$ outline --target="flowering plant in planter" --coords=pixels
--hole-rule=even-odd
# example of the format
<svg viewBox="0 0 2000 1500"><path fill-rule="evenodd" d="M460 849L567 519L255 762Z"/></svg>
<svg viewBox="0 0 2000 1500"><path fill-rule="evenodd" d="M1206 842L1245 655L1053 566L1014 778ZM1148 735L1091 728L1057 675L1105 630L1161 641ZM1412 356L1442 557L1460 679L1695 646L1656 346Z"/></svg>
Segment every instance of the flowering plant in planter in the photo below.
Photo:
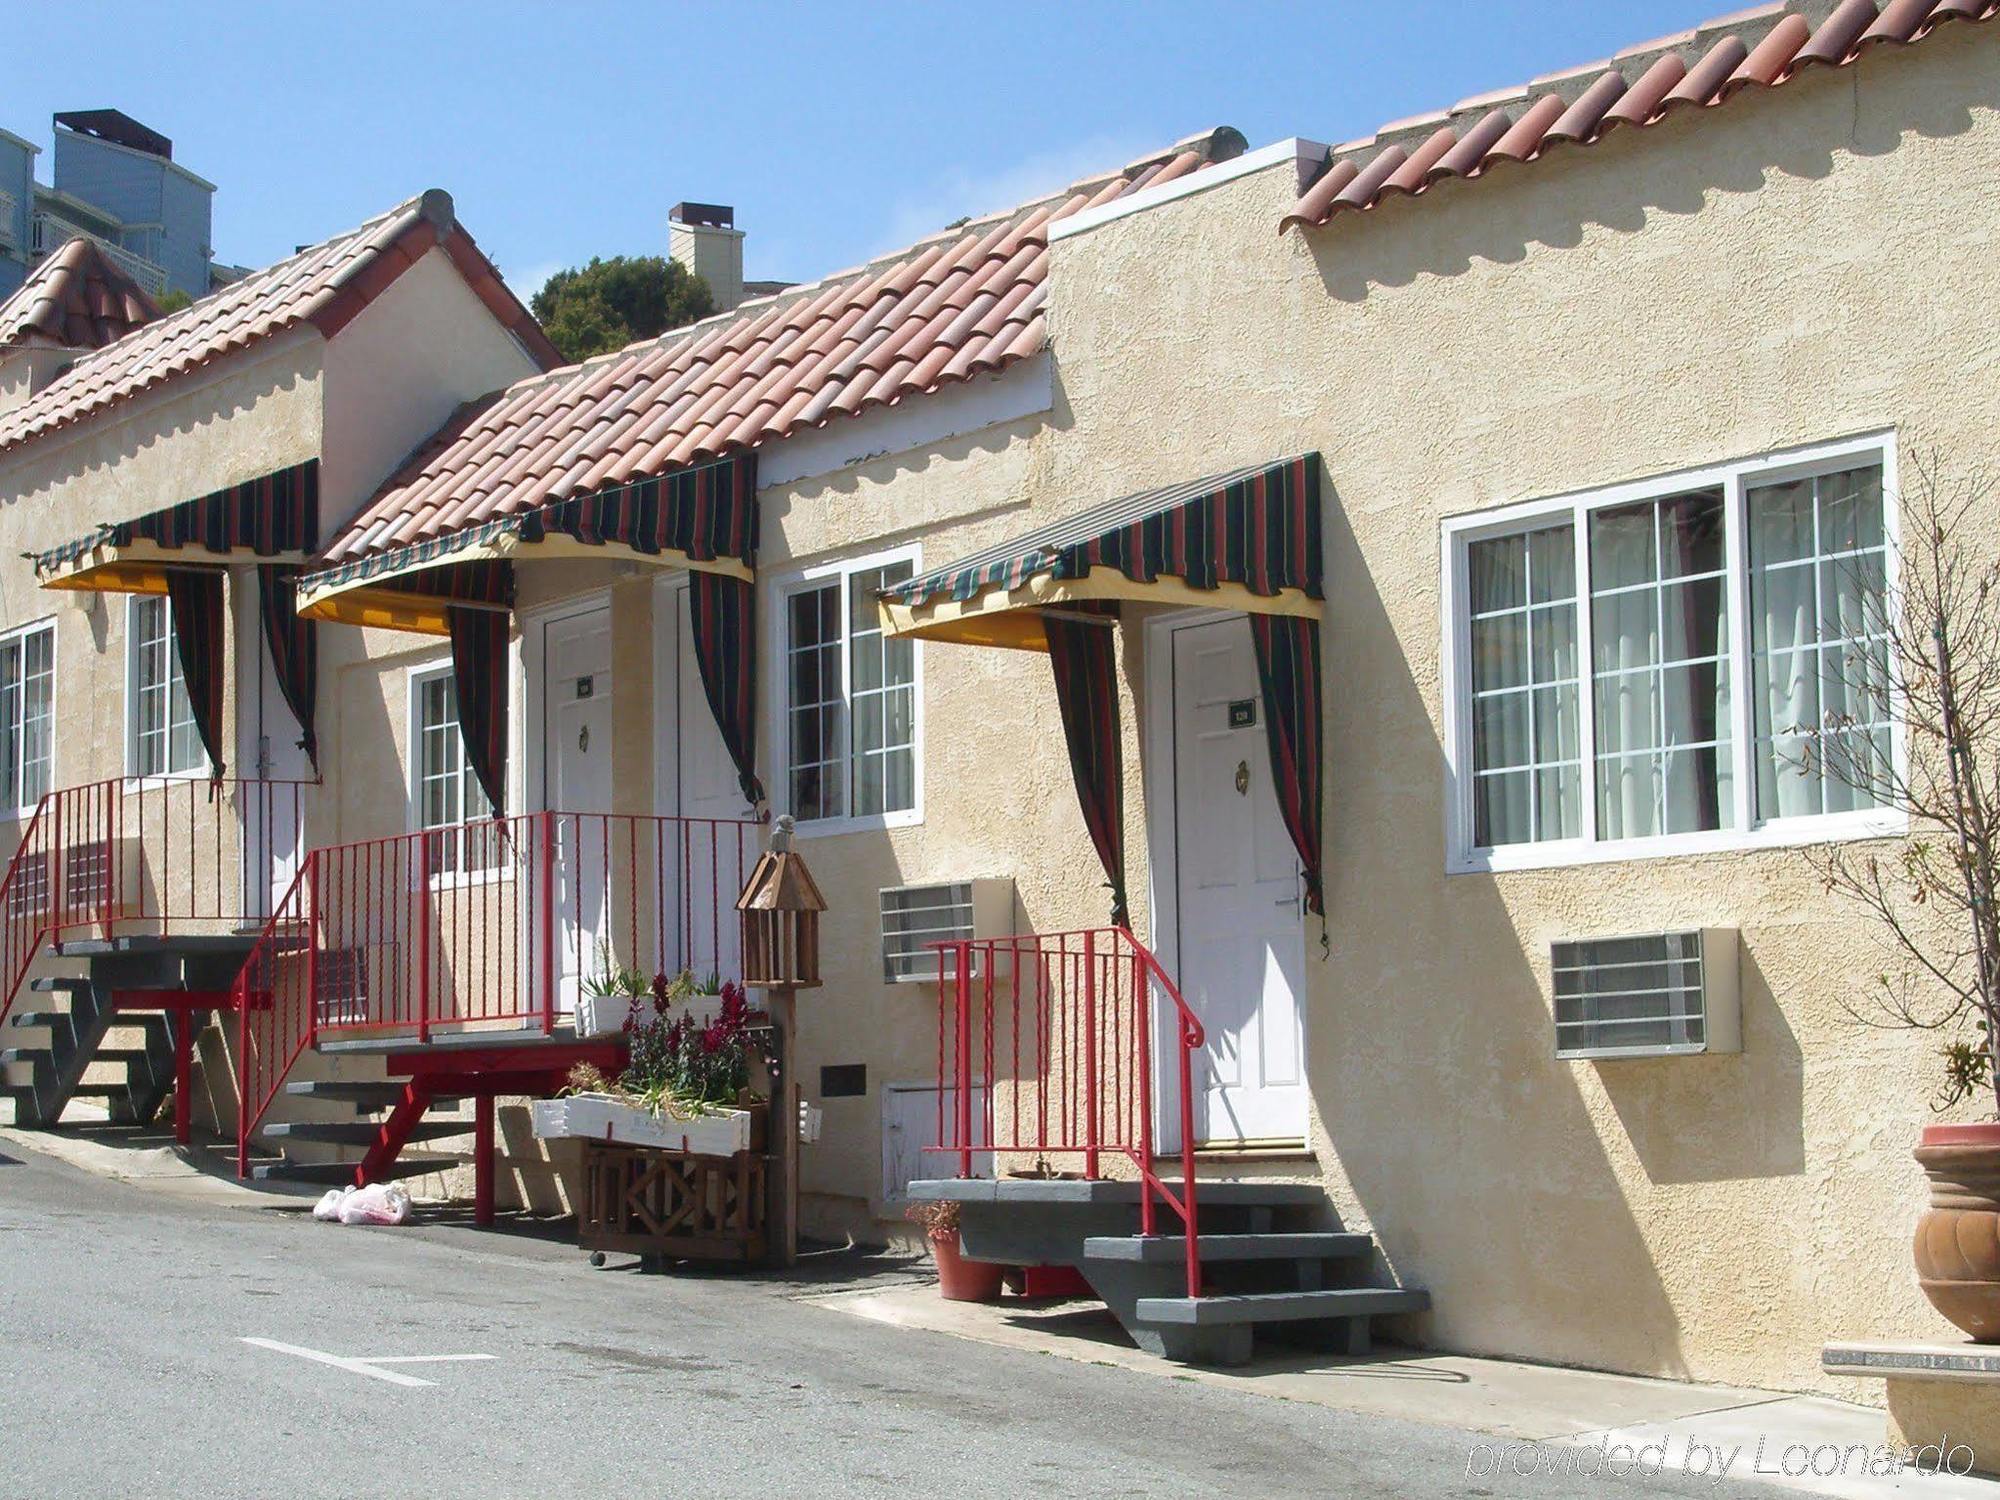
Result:
<svg viewBox="0 0 2000 1500"><path fill-rule="evenodd" d="M635 999L624 1028L628 1041L628 1064L619 1081L624 1091L635 1096L656 1115L664 1110L684 1118L741 1103L749 1088L752 1042L748 1003L743 989L732 981L718 985L720 1005L715 1017L705 1022L685 1012L669 1019L669 1007L691 995L703 993L689 971L668 982L662 974L654 979L655 1009L648 1020Z"/></svg>

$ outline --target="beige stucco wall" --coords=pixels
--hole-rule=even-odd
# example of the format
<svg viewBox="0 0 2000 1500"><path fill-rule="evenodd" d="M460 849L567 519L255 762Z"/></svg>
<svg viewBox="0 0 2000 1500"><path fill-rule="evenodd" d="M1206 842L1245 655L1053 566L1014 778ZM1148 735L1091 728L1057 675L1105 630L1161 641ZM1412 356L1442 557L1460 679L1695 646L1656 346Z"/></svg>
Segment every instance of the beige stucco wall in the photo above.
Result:
<svg viewBox="0 0 2000 1500"><path fill-rule="evenodd" d="M1047 482L1087 498L1313 448L1326 456L1327 837L1331 958L1312 956L1307 1031L1318 1156L1344 1216L1374 1226L1399 1274L1435 1294L1427 1336L1450 1347L1778 1387L1822 1387L1817 1350L1825 1338L1944 1334L1913 1285L1906 1246L1922 1193L1909 1153L1936 1075L1930 1038L1856 1029L1842 1010L1883 963L1858 917L1824 896L1794 850L1492 875L1445 875L1439 596L1440 521L1469 511L1893 425L1903 457L1935 448L1972 470L2000 470L1991 296L1997 250L1989 167L2000 144L2000 35L1971 29L1701 114L1280 239L1274 229L1298 187L1289 168L1270 171L1056 243L1051 278L1060 399L1071 425L1051 449ZM1705 925L1741 927L1744 1043L1740 1056L1559 1063L1552 1055L1547 943L1562 935Z"/></svg>
<svg viewBox="0 0 2000 1500"><path fill-rule="evenodd" d="M87 534L100 523L128 519L309 459L321 443L321 339L308 331L278 336L266 348L0 455L0 625L10 628L48 617L56 622L57 668L54 786L69 786L121 774L125 767L127 597L40 590L24 553L42 550ZM227 605L233 622L237 609L255 606L254 588L231 588ZM225 684L225 725L234 724L235 682Z"/></svg>

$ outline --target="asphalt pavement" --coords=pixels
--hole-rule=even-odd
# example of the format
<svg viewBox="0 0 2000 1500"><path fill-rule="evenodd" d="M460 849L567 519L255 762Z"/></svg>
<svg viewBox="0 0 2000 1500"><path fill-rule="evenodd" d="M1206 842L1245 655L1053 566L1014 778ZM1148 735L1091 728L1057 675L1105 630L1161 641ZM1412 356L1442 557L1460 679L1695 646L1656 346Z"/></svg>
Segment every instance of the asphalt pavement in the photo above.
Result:
<svg viewBox="0 0 2000 1500"><path fill-rule="evenodd" d="M1480 1436L1448 1427L1389 1420L873 1323L804 1300L841 1283L911 1274L894 1263L837 1257L790 1278L593 1271L575 1247L544 1236L477 1232L460 1222L399 1229L346 1229L312 1222L301 1204L250 1209L174 1198L140 1184L106 1181L8 1143L0 1160L0 1494L9 1497L510 1497L847 1495L948 1496L1571 1496L1776 1493L1664 1473L1630 1477L1466 1472Z"/></svg>

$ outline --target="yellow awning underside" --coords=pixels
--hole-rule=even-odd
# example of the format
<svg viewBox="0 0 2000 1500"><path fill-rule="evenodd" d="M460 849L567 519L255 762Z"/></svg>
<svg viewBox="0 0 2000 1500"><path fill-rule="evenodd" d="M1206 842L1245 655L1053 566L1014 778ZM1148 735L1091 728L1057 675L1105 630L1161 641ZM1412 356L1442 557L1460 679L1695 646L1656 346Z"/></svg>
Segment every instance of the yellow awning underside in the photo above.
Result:
<svg viewBox="0 0 2000 1500"><path fill-rule="evenodd" d="M532 541L507 532L441 557L433 556L343 580L316 583L313 573L300 577L298 614L309 619L440 636L449 634L446 610L451 607L505 608L499 605L395 586L397 581L471 562L509 560L518 564L557 560L638 563L657 568L716 572L751 582L755 574L738 559L696 560L679 551L643 552L618 542L587 543L557 532Z"/></svg>
<svg viewBox="0 0 2000 1500"><path fill-rule="evenodd" d="M84 592L166 594L168 571L227 567L233 564L297 564L305 559L301 552L262 555L247 547L220 554L198 546L170 548L145 539L119 545L107 543L94 547L39 579L40 588Z"/></svg>
<svg viewBox="0 0 2000 1500"><path fill-rule="evenodd" d="M1212 588L1196 588L1175 577L1163 576L1150 583L1135 582L1116 569L1099 565L1084 579L1060 580L1041 574L1008 591L995 584L966 602L945 597L914 606L885 599L877 601L886 633L891 636L1045 652L1049 649L1041 612L1093 601L1130 601L1179 608L1198 607L1318 618L1321 604L1298 589L1285 589L1274 595L1260 595L1240 584L1224 583Z"/></svg>

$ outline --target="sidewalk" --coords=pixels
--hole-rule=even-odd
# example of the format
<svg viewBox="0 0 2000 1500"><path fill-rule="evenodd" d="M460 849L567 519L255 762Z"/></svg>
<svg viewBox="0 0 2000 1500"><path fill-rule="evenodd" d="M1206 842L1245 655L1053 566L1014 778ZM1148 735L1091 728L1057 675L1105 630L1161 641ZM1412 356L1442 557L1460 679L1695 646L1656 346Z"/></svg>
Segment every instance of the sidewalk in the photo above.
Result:
<svg viewBox="0 0 2000 1500"><path fill-rule="evenodd" d="M171 1127L141 1132L129 1127L109 1127L103 1108L75 1100L69 1106L70 1117L61 1130L22 1130L0 1125L0 1141L13 1148L49 1157L101 1178L139 1184L185 1201L240 1208L287 1206L316 1198L321 1190L295 1183L241 1183L234 1177L234 1143L199 1134L186 1150L175 1145Z"/></svg>
<svg viewBox="0 0 2000 1500"><path fill-rule="evenodd" d="M1371 1358L1346 1359L1300 1352L1261 1359L1231 1371L1185 1367L1133 1348L1106 1310L1089 1302L951 1303L929 1286L845 1293L811 1299L816 1305L892 1325L1357 1413L1455 1427L1489 1435L1493 1441L1468 1450L1468 1482L1505 1473L1590 1474L1628 1448L1636 1475L1649 1470L1755 1480L1814 1494L1865 1500L1899 1496L1944 1500L2000 1500L2000 1482L1942 1474L1871 1478L1859 1451L1846 1459L1847 1476L1786 1475L1784 1467L1804 1468L1817 1452L1825 1469L1835 1462L1828 1449L1874 1451L1885 1442L1885 1413L1878 1407L1743 1388L1692 1384L1456 1355L1386 1352Z"/></svg>

